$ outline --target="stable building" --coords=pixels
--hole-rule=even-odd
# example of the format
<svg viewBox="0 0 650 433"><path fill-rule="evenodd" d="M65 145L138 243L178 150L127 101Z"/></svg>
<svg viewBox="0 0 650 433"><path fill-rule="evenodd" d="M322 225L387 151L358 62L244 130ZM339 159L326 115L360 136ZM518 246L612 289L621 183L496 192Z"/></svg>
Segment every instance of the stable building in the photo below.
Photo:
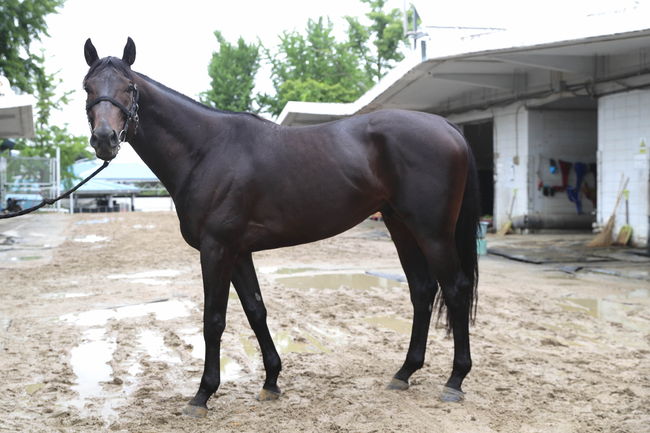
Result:
<svg viewBox="0 0 650 433"><path fill-rule="evenodd" d="M650 224L650 30L640 18L611 20L607 15L592 17L563 33L555 28L543 34L500 32L457 40L454 44L437 45L429 36L416 41L417 50L356 102L345 104L289 102L277 120L283 125L309 125L385 108L409 109L439 114L460 125L477 158L482 197L482 214L492 216L495 228L511 219L519 229L590 229L593 224L604 225L614 211L617 215L615 233L627 222L633 227L632 241L639 245L648 243ZM619 194L622 198L614 210Z"/></svg>

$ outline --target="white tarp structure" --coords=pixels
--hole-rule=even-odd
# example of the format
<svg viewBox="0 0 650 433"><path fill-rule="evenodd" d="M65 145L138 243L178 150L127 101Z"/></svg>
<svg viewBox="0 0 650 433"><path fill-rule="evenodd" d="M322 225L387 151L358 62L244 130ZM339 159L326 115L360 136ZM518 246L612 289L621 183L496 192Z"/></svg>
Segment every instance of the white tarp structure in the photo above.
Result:
<svg viewBox="0 0 650 433"><path fill-rule="evenodd" d="M29 95L15 95L10 86L8 80L4 77L0 76L0 139L11 138L32 138L34 135L34 130L32 106L34 105L35 101L33 97Z"/></svg>

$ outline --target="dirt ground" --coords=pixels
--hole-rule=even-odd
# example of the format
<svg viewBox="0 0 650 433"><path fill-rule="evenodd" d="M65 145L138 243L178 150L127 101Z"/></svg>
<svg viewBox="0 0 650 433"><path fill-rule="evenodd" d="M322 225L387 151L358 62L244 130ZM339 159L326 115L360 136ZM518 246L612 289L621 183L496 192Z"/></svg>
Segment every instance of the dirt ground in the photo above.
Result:
<svg viewBox="0 0 650 433"><path fill-rule="evenodd" d="M198 255L181 240L176 216L171 213L126 213L122 214L36 215L0 221L0 431L33 432L231 432L650 432L650 282L646 277L650 262L641 259L619 260L619 264L636 267L637 272L623 274L581 270L564 263L529 264L491 255L481 257L478 318L471 330L474 367L465 382L466 401L458 404L440 402L437 396L451 369L452 342L441 328L430 328L426 365L413 376L409 391L389 391L384 388L405 357L412 313L406 286L394 280L372 276L401 274L394 248L381 224L369 221L337 237L303 246L260 253L254 256L269 316L269 325L284 362L279 384L284 393L277 402L259 402L255 399L264 379L258 347L234 292L230 299L228 321L222 344L222 386L209 403L209 415L200 421L182 416L181 411L198 386L203 362L201 328L202 293ZM557 245L565 236L488 238L488 246Z"/></svg>

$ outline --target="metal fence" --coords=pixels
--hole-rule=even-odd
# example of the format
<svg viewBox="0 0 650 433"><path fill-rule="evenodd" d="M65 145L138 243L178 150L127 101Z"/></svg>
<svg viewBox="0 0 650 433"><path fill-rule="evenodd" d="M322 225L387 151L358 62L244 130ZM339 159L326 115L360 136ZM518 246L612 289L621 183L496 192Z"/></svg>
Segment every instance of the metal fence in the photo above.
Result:
<svg viewBox="0 0 650 433"><path fill-rule="evenodd" d="M41 202L43 198L53 198L58 195L60 188L60 175L57 158L39 157L6 156L8 157L0 157L0 208L5 208L8 199L13 199L23 208L32 206Z"/></svg>

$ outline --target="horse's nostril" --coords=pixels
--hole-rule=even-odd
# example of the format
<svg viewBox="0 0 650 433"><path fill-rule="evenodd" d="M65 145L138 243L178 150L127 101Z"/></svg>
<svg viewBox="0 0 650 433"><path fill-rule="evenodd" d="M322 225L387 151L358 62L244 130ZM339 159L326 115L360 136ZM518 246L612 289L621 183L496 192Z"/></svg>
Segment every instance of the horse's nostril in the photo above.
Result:
<svg viewBox="0 0 650 433"><path fill-rule="evenodd" d="M117 134L115 130L112 130L110 136L110 143L111 147L115 147L119 145L119 139Z"/></svg>

